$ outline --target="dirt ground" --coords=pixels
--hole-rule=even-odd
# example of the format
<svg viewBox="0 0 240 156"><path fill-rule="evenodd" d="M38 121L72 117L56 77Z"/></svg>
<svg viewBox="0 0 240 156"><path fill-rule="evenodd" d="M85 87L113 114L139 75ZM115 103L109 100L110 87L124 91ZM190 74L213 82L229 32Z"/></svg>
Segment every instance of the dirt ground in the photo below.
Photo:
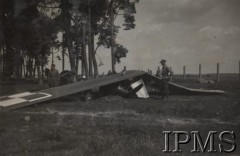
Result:
<svg viewBox="0 0 240 156"><path fill-rule="evenodd" d="M93 155L110 156L117 155L121 156L134 155L177 155L179 154L163 153L164 147L164 136L163 131L186 131L190 133L192 131L199 131L204 141L209 131L217 131L218 133L215 137L215 142L214 147L219 152L208 155L220 155L218 145L223 144L227 149L227 144L220 142L218 136L221 131L234 131L236 137L235 142L237 145L235 152L229 154L223 153L221 155L240 155L240 95L238 90L230 89L222 85L207 86L207 88L225 88L229 92L225 95L207 96L185 96L171 95L168 101L163 101L160 97L155 95L148 99L140 99L134 98L128 99L113 95L102 97L92 101L81 101L77 96L71 96L48 102L7 112L0 112L0 155L10 155L49 156L74 155L78 156L83 155ZM20 92L26 88L37 87L33 84L2 84L0 86L0 94L9 94L15 92ZM193 148L193 141L191 140L188 144L179 146L183 152L182 155L190 155ZM170 137L170 149L174 150L174 143L173 136ZM196 153L193 155L205 155L209 153ZM206 88L206 85L201 86Z"/></svg>

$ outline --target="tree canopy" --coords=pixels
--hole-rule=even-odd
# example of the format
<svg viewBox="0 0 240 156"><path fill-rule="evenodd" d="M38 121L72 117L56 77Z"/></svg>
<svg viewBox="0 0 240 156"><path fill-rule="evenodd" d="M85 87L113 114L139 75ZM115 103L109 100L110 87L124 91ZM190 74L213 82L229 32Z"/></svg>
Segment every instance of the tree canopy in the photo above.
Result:
<svg viewBox="0 0 240 156"><path fill-rule="evenodd" d="M27 76L34 77L36 69L40 81L43 77L44 66L47 65L49 57L53 55L53 49L62 50L62 56L57 56L62 62L64 71L65 57L69 57L71 70L77 75L79 70L78 67L80 62L82 65L82 74L88 77L98 76L98 67L96 59L96 54L99 47L112 48L114 54L113 56L116 63L121 63L121 58L126 57L128 52L127 48L115 41L119 31L119 29L130 30L135 28L135 20L134 15L136 12L135 4L139 1L127 0L0 0L0 43L1 51L0 56L2 75L7 76L15 75L16 77ZM124 19L124 23L120 26L114 24L115 19L121 15ZM11 64L13 61L19 64L17 67ZM59 35L63 39L59 40Z"/></svg>

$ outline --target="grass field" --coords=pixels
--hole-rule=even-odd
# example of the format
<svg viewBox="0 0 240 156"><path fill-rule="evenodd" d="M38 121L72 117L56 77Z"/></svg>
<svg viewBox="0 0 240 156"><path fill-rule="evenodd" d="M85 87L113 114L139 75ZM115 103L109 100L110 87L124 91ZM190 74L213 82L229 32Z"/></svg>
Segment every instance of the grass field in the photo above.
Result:
<svg viewBox="0 0 240 156"><path fill-rule="evenodd" d="M239 81L225 80L219 83L211 84L203 84L197 83L192 79L185 80L175 79L177 83L196 88L221 89L228 91L226 95L218 96L185 96L171 95L168 101L163 101L160 97L155 95L148 99L128 99L117 96L105 96L92 101L82 101L77 97L71 96L29 107L18 109L13 111L0 113L0 155L25 155L34 156L77 155L100 155L104 156L109 155L120 155L124 156L129 155L177 155L179 154L163 153L164 145L164 138L163 131L199 131L202 137L205 139L209 131L218 131L219 133L226 130L235 132L237 148L232 154L221 153L224 155L240 155L240 106ZM26 83L7 84L1 83L1 90L0 94L8 94L38 87L37 85ZM181 150L183 151L182 155L189 155L193 147L193 142L191 141L185 145L180 145ZM215 147L218 151L219 139L215 136ZM174 144L172 139L170 139L170 149L174 149ZM193 155L206 155L207 153L196 153ZM211 155L219 155L220 152L208 154Z"/></svg>

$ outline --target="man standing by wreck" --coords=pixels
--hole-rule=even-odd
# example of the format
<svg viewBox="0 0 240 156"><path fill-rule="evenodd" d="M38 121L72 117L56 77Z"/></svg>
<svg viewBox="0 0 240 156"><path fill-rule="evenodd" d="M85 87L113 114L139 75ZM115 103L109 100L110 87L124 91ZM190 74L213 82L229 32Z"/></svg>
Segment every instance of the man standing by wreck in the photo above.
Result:
<svg viewBox="0 0 240 156"><path fill-rule="evenodd" d="M48 78L48 84L50 88L55 87L57 87L59 83L60 79L59 77L59 73L58 70L55 69L55 64L52 64L51 66L51 70L49 71Z"/></svg>
<svg viewBox="0 0 240 156"><path fill-rule="evenodd" d="M157 73L156 71L156 76L160 78L162 77L162 72L159 66L158 65Z"/></svg>
<svg viewBox="0 0 240 156"><path fill-rule="evenodd" d="M162 99L164 99L166 97L168 100L169 90L169 85L168 83L171 79L172 81L173 72L171 68L167 66L165 58L164 60L163 58L160 62L162 66L162 85L161 89L162 93Z"/></svg>

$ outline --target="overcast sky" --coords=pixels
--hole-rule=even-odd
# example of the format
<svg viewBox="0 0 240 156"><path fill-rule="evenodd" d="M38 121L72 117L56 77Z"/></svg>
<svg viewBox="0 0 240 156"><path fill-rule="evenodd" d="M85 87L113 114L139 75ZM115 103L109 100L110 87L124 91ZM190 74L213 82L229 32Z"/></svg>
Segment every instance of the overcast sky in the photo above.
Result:
<svg viewBox="0 0 240 156"><path fill-rule="evenodd" d="M182 69L183 65L186 65L187 73L198 73L198 64L202 64L202 73L209 73L216 72L216 63L220 62L220 72L238 72L238 63L240 59L240 22L239 18L240 12L240 0L140 0L136 7L137 11L136 17L136 27L134 30L126 31L121 30L116 41L127 47L129 51L127 58L122 59L122 62L116 66L117 71L121 71L123 66L127 66L127 69L136 69L145 70L150 69L155 72L160 60L163 59L167 59L167 64L172 67L175 73L182 73ZM100 67L99 68L100 73L104 72L106 73L111 68L110 55L110 49L99 48L98 54L105 65ZM121 26L123 18L117 18L115 23ZM56 60L57 68L61 70L60 62ZM69 68L69 62L66 66Z"/></svg>
<svg viewBox="0 0 240 156"><path fill-rule="evenodd" d="M161 58L167 59L167 64L172 67L175 73L182 73L182 68L185 64L188 73L198 73L198 64L202 64L203 73L212 72L216 72L216 63L219 62L222 72L238 72L238 63L240 59L240 22L239 18L240 12L240 0L140 0L140 4L137 4L136 25L136 29L129 31L120 31L117 40L120 43L126 46L129 50L127 58L123 59L121 64L117 65L117 70L119 71L126 65L128 69L139 69L143 70L152 69L154 72L159 64ZM110 51L105 49L100 49L99 54L105 65L100 67L100 71L107 71L110 67ZM121 23L122 19L118 18L116 24Z"/></svg>

